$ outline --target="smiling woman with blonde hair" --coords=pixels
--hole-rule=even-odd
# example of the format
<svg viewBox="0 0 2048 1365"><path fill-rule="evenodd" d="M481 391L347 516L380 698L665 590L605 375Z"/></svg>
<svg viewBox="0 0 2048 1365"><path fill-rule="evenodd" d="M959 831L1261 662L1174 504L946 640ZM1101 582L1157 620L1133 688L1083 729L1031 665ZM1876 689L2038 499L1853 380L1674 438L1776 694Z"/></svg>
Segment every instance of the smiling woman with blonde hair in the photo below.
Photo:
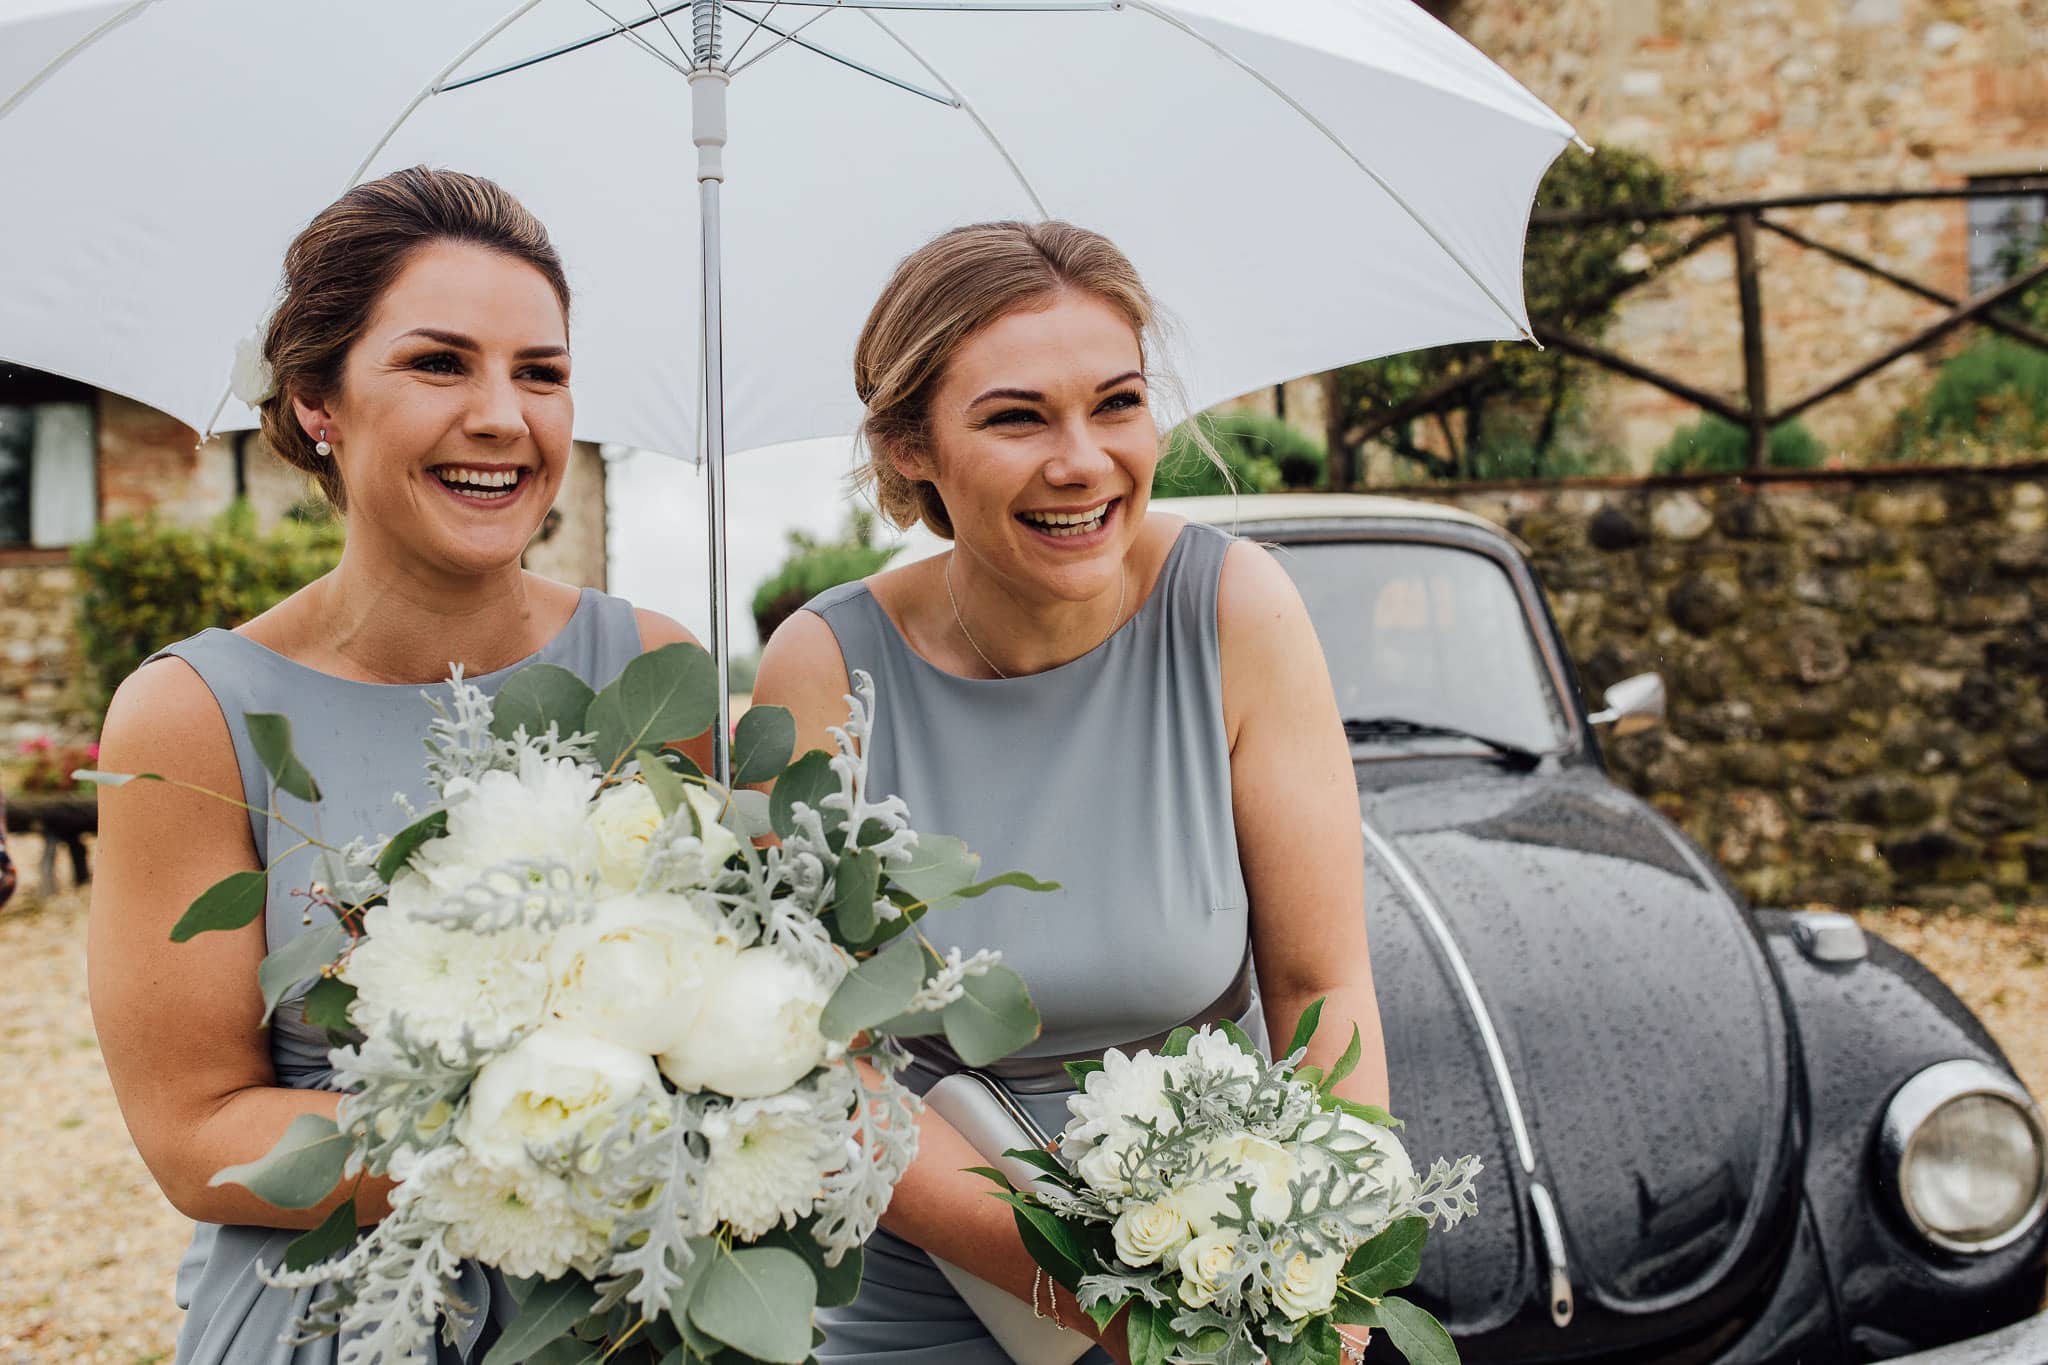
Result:
<svg viewBox="0 0 2048 1365"><path fill-rule="evenodd" d="M426 804L419 750L433 714L420 694L458 667L488 692L527 662L548 660L601 687L642 650L689 638L675 623L592 589L577 589L524 571L520 558L561 489L572 451L568 295L563 267L539 222L497 184L471 176L416 167L354 188L313 220L287 251L283 294L262 345L276 387L260 404L265 436L282 458L311 475L347 520L340 565L251 622L168 645L121 685L106 720L100 763L114 771L153 772L249 803L251 814L187 791L142 782L103 792L88 945L91 1004L109 1075L134 1142L170 1202L200 1225L178 1275L179 1365L325 1365L337 1358L339 1337L287 1344L314 1291L267 1288L256 1272L279 1266L285 1246L351 1197L365 1225L388 1213L389 1181L345 1182L318 1206L287 1213L212 1175L266 1154L298 1115L336 1113L327 1035L290 999L265 1023L257 964L305 928L311 852L266 812L272 792L243 715L282 712L323 796L315 814L280 792L281 811L335 844L392 833L407 822L392 790ZM274 864L264 913L244 929L170 943L171 926L199 893L231 872ZM489 1308L443 1359L479 1360L510 1304L471 1265L455 1296Z"/></svg>
<svg viewBox="0 0 2048 1365"><path fill-rule="evenodd" d="M925 929L939 950L996 948L1028 981L1046 1030L1023 1055L992 1067L1050 1131L1062 1127L1069 1088L1063 1061L1156 1043L1178 1024L1237 1018L1259 1036L1321 995L1330 999L1311 1061L1328 1066L1355 1020L1366 1042L1365 1061L1342 1090L1362 1102L1385 1103L1385 1069L1365 936L1362 845L1349 755L1320 648L1291 580L1261 548L1147 508L1159 447L1147 350L1155 308L1132 264L1101 234L1053 222L981 224L944 234L905 259L873 308L855 353L855 387L866 407L867 474L883 512L900 527L920 523L953 543L950 552L826 592L782 626L764 652L754 699L791 707L803 741L823 743L855 669L875 677L878 713L870 748L872 788L902 795L935 827L966 838L992 868L1024 867L1063 884L1056 894L959 906ZM860 1299L824 1314L823 1358L891 1365L1000 1365L1005 1356L931 1262L936 1255L1043 1307L1047 1298L1006 1210L966 1168L983 1159L929 1112L921 1122L921 1150L868 1250ZM925 1039L910 1078L925 1087L959 1063ZM1052 1309L1066 1326L1094 1329L1061 1290ZM1124 1359L1120 1325L1102 1343Z"/></svg>

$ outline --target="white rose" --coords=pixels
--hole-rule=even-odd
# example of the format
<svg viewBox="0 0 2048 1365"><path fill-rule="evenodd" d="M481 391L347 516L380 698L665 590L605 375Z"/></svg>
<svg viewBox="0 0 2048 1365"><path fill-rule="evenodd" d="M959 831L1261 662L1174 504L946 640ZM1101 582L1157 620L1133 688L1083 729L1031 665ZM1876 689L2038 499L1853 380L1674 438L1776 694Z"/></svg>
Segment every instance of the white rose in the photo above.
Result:
<svg viewBox="0 0 2048 1365"><path fill-rule="evenodd" d="M662 1072L682 1091L715 1091L736 1098L758 1098L784 1092L838 1050L821 1033L818 1022L831 993L813 974L771 947L761 946L740 951L709 985L692 1029L657 1059Z"/></svg>
<svg viewBox="0 0 2048 1365"><path fill-rule="evenodd" d="M1290 1320L1298 1321L1329 1310L1334 1302L1342 1264L1340 1258L1330 1255L1312 1258L1297 1250L1288 1260L1283 1275L1273 1287L1273 1301Z"/></svg>
<svg viewBox="0 0 2048 1365"><path fill-rule="evenodd" d="M698 1016L706 986L735 956L686 896L664 894L620 895L600 902L588 921L561 930L549 945L550 1011L555 1017L617 1045L648 1055L663 1053L685 1036Z"/></svg>
<svg viewBox="0 0 2048 1365"><path fill-rule="evenodd" d="M1272 1221L1285 1220L1291 1209L1291 1195L1287 1185L1299 1174L1299 1164L1293 1155L1279 1143L1246 1132L1212 1139L1199 1150L1199 1157L1206 1162L1224 1164L1233 1170L1237 1182L1251 1185L1254 1191L1251 1203L1253 1213L1259 1218Z"/></svg>
<svg viewBox="0 0 2048 1365"><path fill-rule="evenodd" d="M1116 1253L1128 1266L1142 1267L1175 1257L1195 1234L1177 1201L1169 1198L1128 1208L1116 1220L1113 1230Z"/></svg>
<svg viewBox="0 0 2048 1365"><path fill-rule="evenodd" d="M483 1066L471 1086L466 1107L456 1126L456 1136L466 1150L486 1163L512 1170L532 1166L527 1148L552 1146L582 1135L596 1136L603 1120L640 1097L661 1089L652 1059L565 1025L548 1025Z"/></svg>
<svg viewBox="0 0 2048 1365"><path fill-rule="evenodd" d="M1192 1239L1179 1251L1178 1264L1181 1275L1179 1294L1183 1303L1192 1308L1206 1307L1214 1301L1237 1256L1236 1243L1229 1233L1214 1233Z"/></svg>
<svg viewBox="0 0 2048 1365"><path fill-rule="evenodd" d="M614 889L628 892L638 886L647 862L652 841L664 818L651 789L643 782L627 782L604 791L589 812L589 825L596 844L596 863L599 876Z"/></svg>
<svg viewBox="0 0 2048 1365"><path fill-rule="evenodd" d="M589 804L600 778L571 759L545 759L530 751L522 753L518 774L497 770L482 774L447 810L447 832L419 847L410 862L417 875L442 894L468 885L490 867L513 860L552 860L566 865L579 879L594 876L597 850L589 819Z"/></svg>
<svg viewBox="0 0 2048 1365"><path fill-rule="evenodd" d="M1087 1148L1075 1162L1074 1169L1089 1186L1099 1192L1111 1195L1125 1195L1131 1192L1131 1185L1124 1177L1122 1166L1126 1143L1111 1140L1100 1142Z"/></svg>
<svg viewBox="0 0 2048 1365"><path fill-rule="evenodd" d="M394 903L372 907L364 917L366 937L356 944L338 975L359 992L349 1011L353 1022L367 1033L381 1033L394 1015L402 1019L411 1042L436 1048L451 1059L467 1051L467 1038L488 1049L502 1046L518 1034L543 1022L547 988L544 938L519 926L487 934L423 921Z"/></svg>

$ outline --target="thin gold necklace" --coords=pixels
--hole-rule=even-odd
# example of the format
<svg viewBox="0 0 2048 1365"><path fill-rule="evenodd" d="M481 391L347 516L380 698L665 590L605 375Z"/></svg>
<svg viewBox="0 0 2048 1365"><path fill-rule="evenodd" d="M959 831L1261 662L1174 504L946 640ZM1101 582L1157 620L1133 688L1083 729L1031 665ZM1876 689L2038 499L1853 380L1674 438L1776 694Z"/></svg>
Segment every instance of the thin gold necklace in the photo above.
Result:
<svg viewBox="0 0 2048 1365"><path fill-rule="evenodd" d="M950 577L951 554L949 554L942 571L952 612L963 636L983 662L998 678L1007 680L1009 676L993 662L980 646L966 626L957 603ZM1120 563L1120 586L1118 603L1109 627L1096 649L1107 643L1120 624L1127 598L1128 578L1128 563Z"/></svg>

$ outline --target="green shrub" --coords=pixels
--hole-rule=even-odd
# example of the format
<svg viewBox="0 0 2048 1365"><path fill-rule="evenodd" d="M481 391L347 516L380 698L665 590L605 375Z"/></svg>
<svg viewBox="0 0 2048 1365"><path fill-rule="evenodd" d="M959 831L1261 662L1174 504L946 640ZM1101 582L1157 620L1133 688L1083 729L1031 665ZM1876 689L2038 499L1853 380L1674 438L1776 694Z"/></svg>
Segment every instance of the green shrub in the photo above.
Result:
<svg viewBox="0 0 2048 1365"><path fill-rule="evenodd" d="M1466 452L1467 478L1476 481L1502 481L1593 476L1626 473L1626 461L1613 450L1586 450L1553 446L1546 450L1528 435L1510 432L1494 437Z"/></svg>
<svg viewBox="0 0 2048 1365"><path fill-rule="evenodd" d="M779 626L814 596L840 584L863 579L879 571L899 548L874 546L874 516L863 508L855 511L839 539L824 543L799 531L789 534L790 553L776 573L758 587L751 604L759 638L764 644Z"/></svg>
<svg viewBox="0 0 2048 1365"><path fill-rule="evenodd" d="M1172 432L1155 473L1152 494L1161 497L1202 496L1230 493L1265 493L1287 488L1308 488L1321 486L1327 461L1323 445L1280 419L1257 413L1201 414L1194 419L1231 472L1228 480L1196 442L1185 424Z"/></svg>
<svg viewBox="0 0 2048 1365"><path fill-rule="evenodd" d="M1939 458L1939 451L1925 450L1926 445L1947 445L1959 437L1974 437L1993 444L2039 445L2048 438L2048 352L1995 336L1981 338L1943 364L1925 398L1900 414L1900 455L1906 458Z"/></svg>
<svg viewBox="0 0 2048 1365"><path fill-rule="evenodd" d="M1693 424L1677 429L1653 459L1653 472L1658 474L1739 472L1749 467L1748 430L1717 415L1708 414ZM1768 435L1767 464L1775 469L1814 469L1825 463L1827 448L1803 423L1795 419L1772 428Z"/></svg>
<svg viewBox="0 0 2048 1365"><path fill-rule="evenodd" d="M288 519L267 535L258 534L252 509L241 502L204 529L125 520L103 523L89 540L75 547L72 558L78 577L79 630L94 704L101 707L123 679L154 651L212 626L233 627L251 619L334 566L340 557L344 531L337 520Z"/></svg>

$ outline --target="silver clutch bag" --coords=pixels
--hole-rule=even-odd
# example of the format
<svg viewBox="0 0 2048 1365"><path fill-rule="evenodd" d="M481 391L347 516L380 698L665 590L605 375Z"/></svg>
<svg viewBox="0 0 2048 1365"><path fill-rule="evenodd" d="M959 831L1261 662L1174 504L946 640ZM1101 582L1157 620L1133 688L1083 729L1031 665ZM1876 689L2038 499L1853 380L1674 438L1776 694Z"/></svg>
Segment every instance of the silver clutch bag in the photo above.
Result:
<svg viewBox="0 0 2048 1365"><path fill-rule="evenodd" d="M951 1073L933 1085L924 1097L926 1105L960 1132L991 1166L1002 1171L1020 1191L1035 1187L1040 1174L1026 1163L1002 1155L1007 1149L1046 1148L1051 1140L999 1082L981 1072L970 1070ZM1060 1328L1052 1318L1037 1316L1025 1301L935 1256L931 1258L1003 1350L1019 1365L1070 1365L1093 1346L1093 1339L1080 1331Z"/></svg>

